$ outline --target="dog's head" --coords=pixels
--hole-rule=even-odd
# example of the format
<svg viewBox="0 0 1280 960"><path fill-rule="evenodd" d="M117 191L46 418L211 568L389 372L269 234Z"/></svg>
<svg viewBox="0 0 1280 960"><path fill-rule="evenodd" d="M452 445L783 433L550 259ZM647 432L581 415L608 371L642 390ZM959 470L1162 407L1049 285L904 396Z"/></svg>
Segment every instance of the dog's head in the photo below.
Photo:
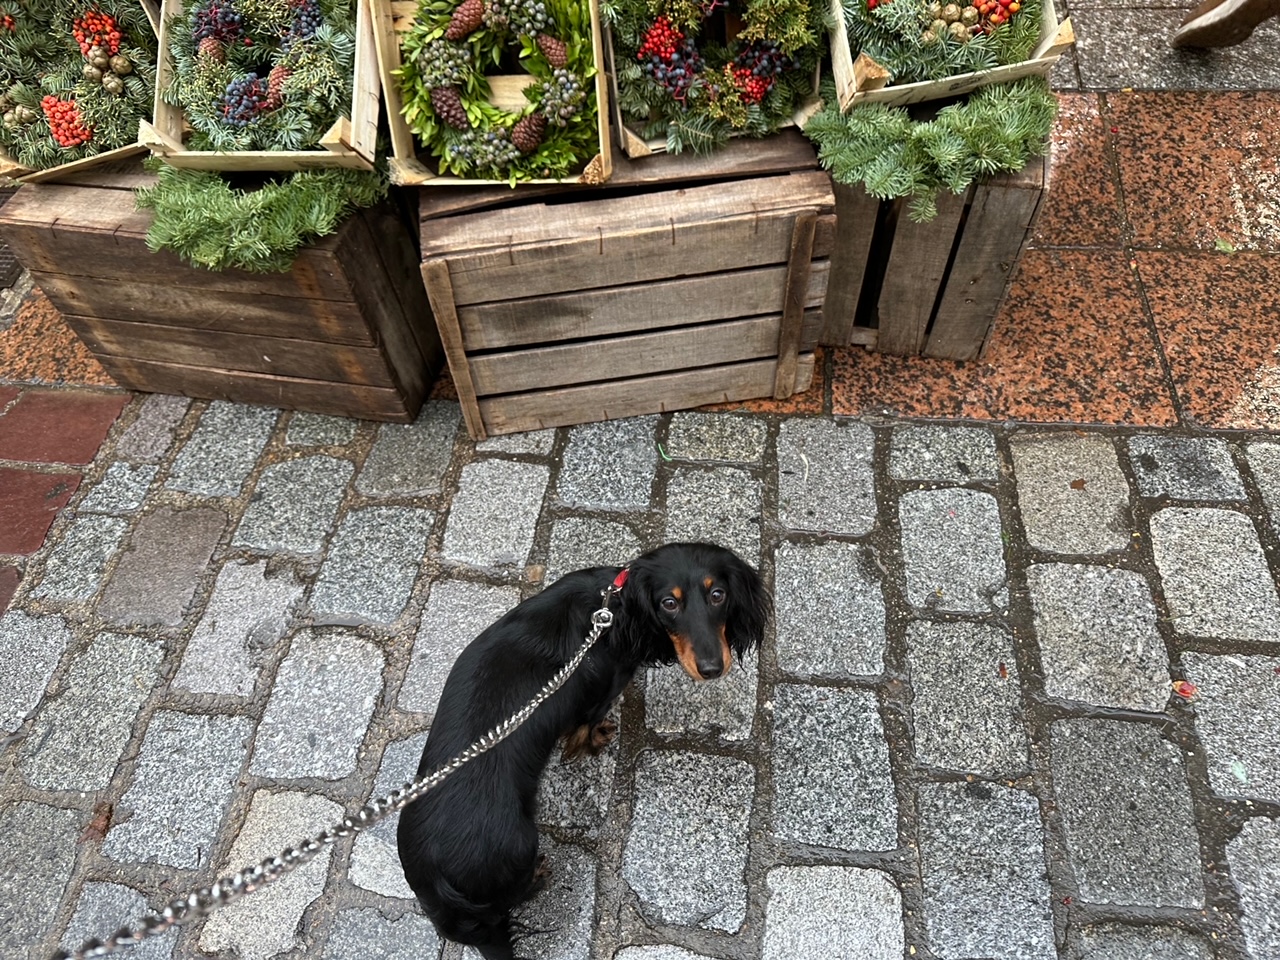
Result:
<svg viewBox="0 0 1280 960"><path fill-rule="evenodd" d="M666 545L641 556L631 564L628 579L622 591L618 628L639 659L650 662L678 662L694 680L712 679L729 672L732 652L740 658L761 642L773 604L756 571L728 549L705 543L679 543Z"/></svg>

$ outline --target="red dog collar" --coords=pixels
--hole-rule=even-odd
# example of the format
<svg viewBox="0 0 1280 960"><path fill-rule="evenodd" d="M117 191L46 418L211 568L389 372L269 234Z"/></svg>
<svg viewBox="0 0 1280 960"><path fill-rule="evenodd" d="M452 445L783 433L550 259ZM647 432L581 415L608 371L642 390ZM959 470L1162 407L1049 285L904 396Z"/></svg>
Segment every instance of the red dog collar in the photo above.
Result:
<svg viewBox="0 0 1280 960"><path fill-rule="evenodd" d="M612 588L614 592L620 591L628 578L629 570L626 566L619 571L612 584Z"/></svg>

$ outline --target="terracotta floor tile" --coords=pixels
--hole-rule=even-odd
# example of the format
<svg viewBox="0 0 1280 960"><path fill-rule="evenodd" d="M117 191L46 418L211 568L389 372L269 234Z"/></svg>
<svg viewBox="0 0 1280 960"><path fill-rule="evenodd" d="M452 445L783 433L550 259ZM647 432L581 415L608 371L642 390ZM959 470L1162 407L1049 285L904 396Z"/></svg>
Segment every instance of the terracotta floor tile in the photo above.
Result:
<svg viewBox="0 0 1280 960"><path fill-rule="evenodd" d="M1147 93L1109 93L1107 119L1113 128L1127 214L1136 246L1213 249L1219 240L1241 249L1280 249L1280 150L1280 92L1202 93Z"/></svg>
<svg viewBox="0 0 1280 960"><path fill-rule="evenodd" d="M1050 188L1043 201L1031 242L1036 246L1119 247L1123 240L1122 214L1112 161L1104 148L1106 136L1096 94L1059 94L1060 110L1052 138Z"/></svg>
<svg viewBox="0 0 1280 960"><path fill-rule="evenodd" d="M11 326L0 332L0 381L44 383L62 383L97 386L114 386L114 382L65 323L61 315L41 292L33 290L21 307Z"/></svg>
<svg viewBox="0 0 1280 960"><path fill-rule="evenodd" d="M54 517L67 503L80 482L80 475L71 473L46 473L0 468L0 554L25 555L33 553L41 547Z"/></svg>
<svg viewBox="0 0 1280 960"><path fill-rule="evenodd" d="M836 350L832 389L834 413L851 415L878 411L910 416L1147 425L1171 425L1177 420L1155 342L1143 312L1134 279L1122 251L1029 250L1024 256L1008 299L997 318L987 355L982 361L962 362L893 357L854 348Z"/></svg>
<svg viewBox="0 0 1280 960"><path fill-rule="evenodd" d="M0 565L0 617L4 614L13 598L21 579L21 573L18 568L11 565Z"/></svg>
<svg viewBox="0 0 1280 960"><path fill-rule="evenodd" d="M1194 254L1139 251L1136 255L1142 280L1186 419L1210 427L1280 429L1280 292L1275 281L1280 272L1280 256L1273 254Z"/></svg>
<svg viewBox="0 0 1280 960"><path fill-rule="evenodd" d="M92 460L108 431L130 398L128 393L37 388L27 390L7 412L0 416L0 459L44 463L86 464Z"/></svg>
<svg viewBox="0 0 1280 960"><path fill-rule="evenodd" d="M20 387L9 385L0 384L0 412L2 412L11 402L17 398L21 391Z"/></svg>

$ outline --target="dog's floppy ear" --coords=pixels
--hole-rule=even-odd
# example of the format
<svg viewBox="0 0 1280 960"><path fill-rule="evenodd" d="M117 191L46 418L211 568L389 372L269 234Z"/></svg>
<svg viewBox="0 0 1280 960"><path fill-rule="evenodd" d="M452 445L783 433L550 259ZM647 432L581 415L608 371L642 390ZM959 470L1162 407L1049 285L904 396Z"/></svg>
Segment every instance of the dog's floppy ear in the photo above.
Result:
<svg viewBox="0 0 1280 960"><path fill-rule="evenodd" d="M729 585L730 608L726 628L726 638L739 659L762 642L764 630L772 615L773 607L772 599L756 570L735 555L731 555L732 559L726 572Z"/></svg>
<svg viewBox="0 0 1280 960"><path fill-rule="evenodd" d="M630 658L643 662L674 662L675 654L665 629L659 619L654 598L653 575L646 562L647 557L641 557L631 565L628 578L618 597L618 615L613 629L615 646L628 652Z"/></svg>

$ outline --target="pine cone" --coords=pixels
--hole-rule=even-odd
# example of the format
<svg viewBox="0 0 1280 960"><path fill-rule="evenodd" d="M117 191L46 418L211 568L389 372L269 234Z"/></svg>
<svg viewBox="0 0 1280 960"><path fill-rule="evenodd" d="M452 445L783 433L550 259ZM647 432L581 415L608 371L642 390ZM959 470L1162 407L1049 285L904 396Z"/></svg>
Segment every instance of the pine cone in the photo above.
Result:
<svg viewBox="0 0 1280 960"><path fill-rule="evenodd" d="M225 61L225 49L223 43L213 36L203 38L198 45L198 55L208 57L213 60L220 63Z"/></svg>
<svg viewBox="0 0 1280 960"><path fill-rule="evenodd" d="M265 109L277 109L283 104L283 87L285 83L292 74L292 70L281 64L272 68L268 76L268 89L267 98L264 104Z"/></svg>
<svg viewBox="0 0 1280 960"><path fill-rule="evenodd" d="M446 39L453 41L462 41L482 25L484 16L484 5L483 0L465 0L462 4L455 9L445 34Z"/></svg>
<svg viewBox="0 0 1280 960"><path fill-rule="evenodd" d="M567 65L567 49L564 42L548 34L541 33L536 36L536 41L543 54L554 69L564 69Z"/></svg>
<svg viewBox="0 0 1280 960"><path fill-rule="evenodd" d="M438 118L443 122L457 130L466 130L471 127L461 97L460 91L455 86L439 86L431 89L430 94L433 108Z"/></svg>
<svg viewBox="0 0 1280 960"><path fill-rule="evenodd" d="M546 117L540 113L533 113L523 118L514 125L511 134L511 140L522 153L527 154L534 152L541 144L543 135L547 125Z"/></svg>

